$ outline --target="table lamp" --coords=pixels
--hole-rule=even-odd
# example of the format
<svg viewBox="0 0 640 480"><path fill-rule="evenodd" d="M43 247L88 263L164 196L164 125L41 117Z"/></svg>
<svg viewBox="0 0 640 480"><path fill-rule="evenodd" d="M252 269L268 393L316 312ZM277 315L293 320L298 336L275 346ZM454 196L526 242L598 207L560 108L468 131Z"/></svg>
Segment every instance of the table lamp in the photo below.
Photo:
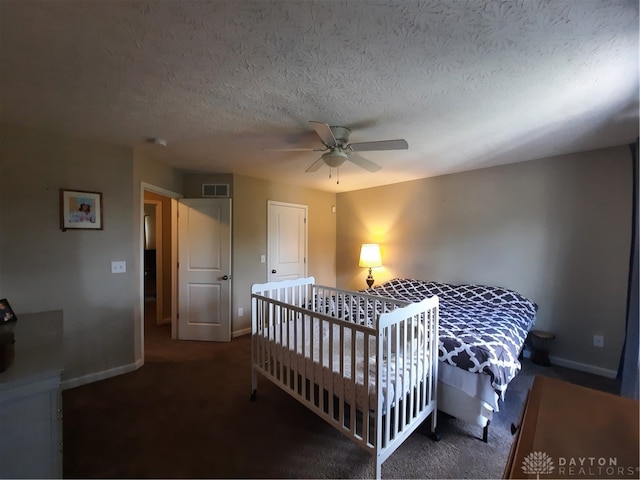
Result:
<svg viewBox="0 0 640 480"><path fill-rule="evenodd" d="M374 282L372 274L372 268L381 267L382 265L380 251L378 244L362 244L361 249L359 261L359 266L362 267L369 268L369 273L366 282L370 289Z"/></svg>

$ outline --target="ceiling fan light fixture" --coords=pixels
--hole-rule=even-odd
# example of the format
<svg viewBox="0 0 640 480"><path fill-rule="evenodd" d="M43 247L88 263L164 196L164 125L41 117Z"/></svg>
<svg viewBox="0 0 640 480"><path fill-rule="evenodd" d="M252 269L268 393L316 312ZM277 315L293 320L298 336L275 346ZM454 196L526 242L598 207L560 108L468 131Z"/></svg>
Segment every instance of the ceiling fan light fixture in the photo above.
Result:
<svg viewBox="0 0 640 480"><path fill-rule="evenodd" d="M335 168L339 167L347 160L348 156L347 154L337 149L332 149L332 150L322 155L324 162L330 167Z"/></svg>

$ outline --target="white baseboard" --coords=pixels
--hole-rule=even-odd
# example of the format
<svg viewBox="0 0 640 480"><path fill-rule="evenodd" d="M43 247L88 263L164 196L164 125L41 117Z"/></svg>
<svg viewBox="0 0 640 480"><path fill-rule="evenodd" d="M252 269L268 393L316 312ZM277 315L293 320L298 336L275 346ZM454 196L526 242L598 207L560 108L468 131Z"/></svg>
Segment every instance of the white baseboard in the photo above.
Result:
<svg viewBox="0 0 640 480"><path fill-rule="evenodd" d="M550 362L554 365L556 365L605 377L608 378L616 378L617 374L616 370L607 369L600 367L582 363L564 359L552 356L550 356Z"/></svg>
<svg viewBox="0 0 640 480"><path fill-rule="evenodd" d="M140 359L134 363L86 375L65 380L61 382L62 389L65 390L87 384L91 383L134 371L141 367L144 362Z"/></svg>
<svg viewBox="0 0 640 480"><path fill-rule="evenodd" d="M549 359L551 364L575 370L593 374L609 378L616 378L617 374L617 371L600 367L573 361L553 356L550 356ZM526 348L523 352L523 356L528 359L531 359L531 351Z"/></svg>
<svg viewBox="0 0 640 480"><path fill-rule="evenodd" d="M62 381L62 389L64 390L91 383L134 371L141 367L144 363L141 358L134 363L86 375L65 380ZM232 333L232 338L240 337L244 335L251 334L251 327L233 332Z"/></svg>
<svg viewBox="0 0 640 480"><path fill-rule="evenodd" d="M141 367L144 363L142 359L138 359L135 363L122 366L62 381L62 389L64 390L91 383L134 371ZM550 360L552 364L568 368L609 378L616 378L617 371L582 363L564 359L550 355ZM243 336L251 333L251 328L244 329L232 332L232 338ZM524 349L523 356L529 360L531 357L531 353L528 349Z"/></svg>
<svg viewBox="0 0 640 480"><path fill-rule="evenodd" d="M251 334L251 327L249 327L244 329L232 332L232 338L234 338L245 335L250 334Z"/></svg>

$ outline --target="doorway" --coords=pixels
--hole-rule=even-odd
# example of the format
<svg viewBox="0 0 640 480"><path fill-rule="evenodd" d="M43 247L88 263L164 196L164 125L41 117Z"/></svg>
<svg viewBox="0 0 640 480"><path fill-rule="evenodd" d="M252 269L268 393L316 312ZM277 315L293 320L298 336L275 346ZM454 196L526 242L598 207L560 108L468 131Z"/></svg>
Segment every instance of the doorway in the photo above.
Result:
<svg viewBox="0 0 640 480"><path fill-rule="evenodd" d="M196 306L208 308L212 296L202 295L205 289L200 279L198 287L178 295L179 283L178 264L184 272L183 284L190 279L188 274L194 259L199 261L217 258L210 253L217 250L214 243L200 241L204 247L197 256L191 255L188 260L179 261L179 243L190 246L189 253L195 255L194 243L189 241L189 234L182 228L182 242L178 241L180 226L187 219L193 219L189 223L196 231L195 240L207 237L207 225L216 224L205 212L189 207L189 212L183 211L179 222L178 212L192 202L205 203L205 210L221 202L225 204L226 220L217 223L226 226L227 245L230 249L231 235L231 202L230 198L220 199L207 198L186 200L179 194L141 182L141 196L140 255L143 266L140 277L141 287L140 301L142 317L140 324L138 347L141 355L141 361L160 354L161 350L174 340L187 339L179 332L186 331L183 320L182 329L178 319L182 317L192 325L207 323L220 328L212 329L227 332L225 336L212 338L198 338L199 340L230 341L231 263L224 270L218 269L219 277L223 282L209 282L207 291L218 291L228 304L225 308L222 301L213 303L220 309L210 309L207 318L197 312ZM178 303L179 298L192 301L180 307ZM194 270L201 271L205 269L201 263ZM224 312L224 315L211 315L216 311ZM179 315L180 308L184 310L184 315ZM229 249L227 261L231 258Z"/></svg>
<svg viewBox="0 0 640 480"><path fill-rule="evenodd" d="M143 305L144 333L145 345L151 339L166 338L171 339L172 309L173 298L172 291L172 261L173 239L172 230L174 222L171 216L171 206L172 198L149 190L144 190L143 253Z"/></svg>

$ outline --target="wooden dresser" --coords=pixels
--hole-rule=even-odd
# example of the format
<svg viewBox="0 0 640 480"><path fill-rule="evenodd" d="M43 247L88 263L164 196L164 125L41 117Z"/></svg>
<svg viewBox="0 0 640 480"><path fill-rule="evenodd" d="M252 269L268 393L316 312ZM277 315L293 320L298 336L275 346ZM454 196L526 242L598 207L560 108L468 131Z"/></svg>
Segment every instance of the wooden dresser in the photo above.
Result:
<svg viewBox="0 0 640 480"><path fill-rule="evenodd" d="M638 401L610 394L547 377L535 376L532 387L525 403L518 431L514 440L504 473L503 478L639 478L639 451L640 405Z"/></svg>

